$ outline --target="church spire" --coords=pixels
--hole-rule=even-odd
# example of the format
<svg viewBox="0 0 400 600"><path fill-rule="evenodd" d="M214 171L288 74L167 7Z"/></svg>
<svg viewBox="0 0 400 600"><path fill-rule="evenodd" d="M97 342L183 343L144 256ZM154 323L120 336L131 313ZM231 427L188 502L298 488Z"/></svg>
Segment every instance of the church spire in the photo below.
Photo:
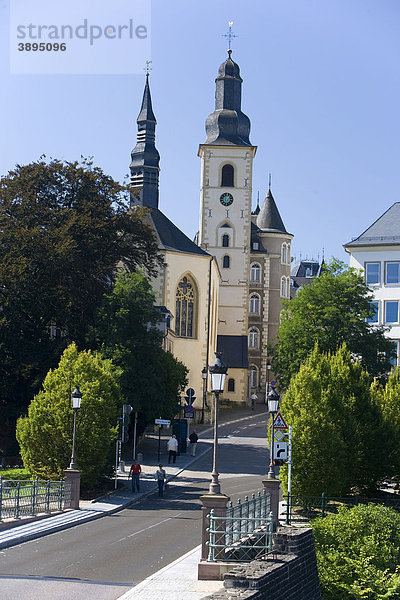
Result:
<svg viewBox="0 0 400 600"><path fill-rule="evenodd" d="M272 194L269 180L269 187L268 192L261 209L257 216L256 225L262 230L266 232L283 233L287 233L278 209Z"/></svg>
<svg viewBox="0 0 400 600"><path fill-rule="evenodd" d="M206 129L207 137L206 144L227 145L252 146L249 139L250 127L250 119L241 111L241 90L242 80L239 67L231 58L232 49L228 49L228 58L220 65L218 75L216 79L215 111L208 116L206 122Z"/></svg>
<svg viewBox="0 0 400 600"><path fill-rule="evenodd" d="M136 147L132 150L130 167L131 177L132 203L153 208L158 208L158 195L159 163L160 157L155 145L155 135L156 119L152 107L151 96L149 82L149 73L147 70L146 75L146 80L141 109L137 119L138 129Z"/></svg>

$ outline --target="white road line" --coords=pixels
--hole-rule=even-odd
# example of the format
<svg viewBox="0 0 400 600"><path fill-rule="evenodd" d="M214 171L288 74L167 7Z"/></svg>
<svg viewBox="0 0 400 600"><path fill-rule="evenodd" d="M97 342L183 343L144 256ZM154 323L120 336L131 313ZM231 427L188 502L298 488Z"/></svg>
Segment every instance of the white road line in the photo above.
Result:
<svg viewBox="0 0 400 600"><path fill-rule="evenodd" d="M133 533L121 539L111 543L110 545L113 545L120 542L124 541L129 538L137 535L153 528L170 520L172 520L177 517L181 515L183 513L179 513L171 517L167 518L159 522L149 526L143 529Z"/></svg>

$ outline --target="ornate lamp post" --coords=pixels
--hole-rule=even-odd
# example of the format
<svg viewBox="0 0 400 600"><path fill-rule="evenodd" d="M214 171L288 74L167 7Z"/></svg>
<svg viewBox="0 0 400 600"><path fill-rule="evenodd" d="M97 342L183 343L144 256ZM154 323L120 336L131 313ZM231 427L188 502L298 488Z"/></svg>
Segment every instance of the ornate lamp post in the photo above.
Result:
<svg viewBox="0 0 400 600"><path fill-rule="evenodd" d="M77 385L74 391L73 391L71 396L72 398L72 404L74 412L73 440L72 451L71 459L69 469L76 470L77 468L75 460L76 433L77 412L80 408L81 404L82 394Z"/></svg>
<svg viewBox="0 0 400 600"><path fill-rule="evenodd" d="M266 392L265 401L266 405L267 403L267 397L270 390L269 391L270 383L270 377L271 365L272 367L270 360L268 359L266 364L267 374Z"/></svg>
<svg viewBox="0 0 400 600"><path fill-rule="evenodd" d="M214 417L214 437L213 460L213 465L212 478L209 489L209 494L220 494L221 492L220 484L218 478L217 457L218 459L218 412L219 396L221 392L223 392L226 374L227 372L227 367L221 358L222 353L216 351L216 358L213 364L209 366L209 370L211 378L211 390L214 394L215 398Z"/></svg>
<svg viewBox="0 0 400 600"><path fill-rule="evenodd" d="M271 435L270 454L270 458L269 471L267 475L268 479L276 479L274 464L273 456L274 444L274 421L275 415L278 411L279 405L279 395L275 388L272 388L267 397L268 403L268 409L272 420Z"/></svg>
<svg viewBox="0 0 400 600"><path fill-rule="evenodd" d="M207 371L207 367L204 367L202 370L203 389L202 410L200 423L204 425L204 417L206 402L206 391Z"/></svg>

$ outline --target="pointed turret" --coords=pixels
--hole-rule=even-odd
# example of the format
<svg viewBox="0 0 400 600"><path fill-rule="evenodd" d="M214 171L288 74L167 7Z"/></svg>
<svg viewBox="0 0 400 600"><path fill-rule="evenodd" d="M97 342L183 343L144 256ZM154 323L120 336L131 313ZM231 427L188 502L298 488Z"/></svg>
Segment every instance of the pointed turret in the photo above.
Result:
<svg viewBox="0 0 400 600"><path fill-rule="evenodd" d="M286 229L284 225L270 188L269 187L267 195L265 199L262 207L257 217L256 223L259 228L263 231L282 233L287 233Z"/></svg>
<svg viewBox="0 0 400 600"><path fill-rule="evenodd" d="M145 86L141 108L137 121L138 126L137 141L136 145L131 154L131 160L130 169L131 175L132 203L153 208L158 208L158 197L159 163L160 157L155 145L155 135L156 119L153 111L149 83L149 75L147 72Z"/></svg>
<svg viewBox="0 0 400 600"><path fill-rule="evenodd" d="M206 128L207 138L205 144L251 146L249 138L250 130L250 119L241 111L241 90L242 80L239 67L231 58L231 50L228 50L228 57L226 61L220 65L218 75L216 79L215 111L208 116L206 122Z"/></svg>

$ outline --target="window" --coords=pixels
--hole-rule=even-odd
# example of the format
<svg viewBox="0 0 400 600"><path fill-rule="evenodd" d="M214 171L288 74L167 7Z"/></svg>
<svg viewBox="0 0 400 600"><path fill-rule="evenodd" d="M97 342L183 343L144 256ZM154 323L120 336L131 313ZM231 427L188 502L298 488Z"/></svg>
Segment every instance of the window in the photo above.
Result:
<svg viewBox="0 0 400 600"><path fill-rule="evenodd" d="M281 261L282 263L286 263L286 245L287 244L283 243L281 249Z"/></svg>
<svg viewBox="0 0 400 600"><path fill-rule="evenodd" d="M223 268L230 268L230 257L227 255L226 254L223 258Z"/></svg>
<svg viewBox="0 0 400 600"><path fill-rule="evenodd" d="M258 295L254 294L250 296L249 311L250 313L254 313L259 314L260 310L260 299Z"/></svg>
<svg viewBox="0 0 400 600"><path fill-rule="evenodd" d="M312 278L312 269L309 267L307 267L306 270L305 277L308 278Z"/></svg>
<svg viewBox="0 0 400 600"><path fill-rule="evenodd" d="M374 312L372 316L371 317L366 319L367 322L370 323L378 323L379 317L379 302L375 301L373 302L371 302L370 305L374 310Z"/></svg>
<svg viewBox="0 0 400 600"><path fill-rule="evenodd" d="M256 388L258 384L258 369L254 366L252 366L250 370L250 385L252 388Z"/></svg>
<svg viewBox="0 0 400 600"><path fill-rule="evenodd" d="M290 245L284 242L281 247L281 263L286 264L290 264Z"/></svg>
<svg viewBox="0 0 400 600"><path fill-rule="evenodd" d="M230 239L228 234L224 234L222 237L222 246L225 247L229 247L230 243Z"/></svg>
<svg viewBox="0 0 400 600"><path fill-rule="evenodd" d="M228 381L228 392L234 392L235 390L235 380L233 378L229 378Z"/></svg>
<svg viewBox="0 0 400 600"><path fill-rule="evenodd" d="M259 332L256 328L252 328L249 332L249 348L253 349L258 348L259 342Z"/></svg>
<svg viewBox="0 0 400 600"><path fill-rule="evenodd" d="M387 262L386 265L385 280L385 284L390 285L395 285L400 283L400 274L399 270L400 264L399 262Z"/></svg>
<svg viewBox="0 0 400 600"><path fill-rule="evenodd" d="M281 297L287 297L288 295L288 290L289 278L286 278L284 275L281 279Z"/></svg>
<svg viewBox="0 0 400 600"><path fill-rule="evenodd" d="M385 304L385 323L388 324L393 323L397 323L398 321L398 301L386 301Z"/></svg>
<svg viewBox="0 0 400 600"><path fill-rule="evenodd" d="M256 242L256 241L252 243L252 249L255 250L259 250L259 242Z"/></svg>
<svg viewBox="0 0 400 600"><path fill-rule="evenodd" d="M380 283L380 264L379 262L371 263L373 262L369 263L365 263L365 279L367 284L372 285L376 285Z"/></svg>
<svg viewBox="0 0 400 600"><path fill-rule="evenodd" d="M231 164L227 164L222 167L221 186L222 187L234 187L234 168Z"/></svg>
<svg viewBox="0 0 400 600"><path fill-rule="evenodd" d="M190 281L188 277L183 277L179 283L176 292L176 313L175 332L177 336L184 337L194 337L194 320L195 304L196 298L193 284Z"/></svg>
<svg viewBox="0 0 400 600"><path fill-rule="evenodd" d="M250 280L252 281L259 282L260 280L260 273L261 269L259 264L257 263L253 263L251 266L250 276Z"/></svg>

